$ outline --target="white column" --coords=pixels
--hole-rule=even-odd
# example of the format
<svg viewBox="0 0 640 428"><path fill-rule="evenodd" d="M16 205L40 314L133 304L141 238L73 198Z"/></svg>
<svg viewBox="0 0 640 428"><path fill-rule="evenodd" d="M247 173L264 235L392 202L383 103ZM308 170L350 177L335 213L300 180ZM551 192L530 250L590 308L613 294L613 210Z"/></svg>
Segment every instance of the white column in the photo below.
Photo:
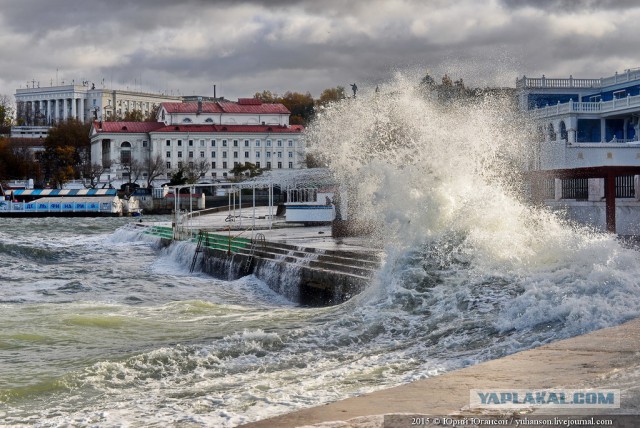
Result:
<svg viewBox="0 0 640 428"><path fill-rule="evenodd" d="M85 121L85 98L80 98L79 101L79 106L80 110L79 115L80 121L84 123Z"/></svg>
<svg viewBox="0 0 640 428"><path fill-rule="evenodd" d="M30 125L35 125L35 118L36 110L35 105L36 101L32 99L31 104L31 121Z"/></svg>
<svg viewBox="0 0 640 428"><path fill-rule="evenodd" d="M76 104L77 100L76 98L72 96L71 100L70 98L71 104L71 118L73 119L77 119L77 113Z"/></svg>
<svg viewBox="0 0 640 428"><path fill-rule="evenodd" d="M67 111L67 100L68 99L65 98L61 99L62 105L62 120L64 121L66 120L68 116Z"/></svg>
<svg viewBox="0 0 640 428"><path fill-rule="evenodd" d="M52 114L51 116L52 101L53 100L49 99L46 101L47 105L47 125L50 125L51 123Z"/></svg>

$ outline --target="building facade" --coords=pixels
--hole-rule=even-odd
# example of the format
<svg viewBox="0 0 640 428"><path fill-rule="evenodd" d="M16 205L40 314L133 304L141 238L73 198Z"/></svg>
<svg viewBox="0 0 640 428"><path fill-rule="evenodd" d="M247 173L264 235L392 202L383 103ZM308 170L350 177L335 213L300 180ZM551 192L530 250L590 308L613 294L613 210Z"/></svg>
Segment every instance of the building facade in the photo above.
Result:
<svg viewBox="0 0 640 428"><path fill-rule="evenodd" d="M520 109L526 112L535 125L535 139L532 144L528 166L531 173L534 198L545 201L548 206L564 210L569 217L597 227L624 234L635 235L640 233L640 69L631 69L603 78L588 79L564 78L519 78L516 84Z"/></svg>
<svg viewBox="0 0 640 428"><path fill-rule="evenodd" d="M162 102L172 102L181 101L180 97L124 90L113 90L86 85L68 85L45 87L35 87L16 90L16 120L18 126L12 127L11 136L19 138L43 138L47 136L48 128L59 122L72 118L86 122L124 116L128 112L135 110L141 111L143 115L147 115Z"/></svg>
<svg viewBox="0 0 640 428"><path fill-rule="evenodd" d="M109 169L103 174L102 181L128 181L130 172L129 166L133 160L142 165L141 178L146 179L151 170L144 171L146 165L150 165L155 161L161 159L166 170L159 178L165 181L178 169L196 168L202 180L224 180L236 165L250 163L260 168L275 169L295 169L304 167L303 126L289 125L289 111L281 104L264 104L255 99L241 99L236 102L227 101L211 102L161 103L156 122L94 122L91 132L91 150L92 162L102 164Z"/></svg>

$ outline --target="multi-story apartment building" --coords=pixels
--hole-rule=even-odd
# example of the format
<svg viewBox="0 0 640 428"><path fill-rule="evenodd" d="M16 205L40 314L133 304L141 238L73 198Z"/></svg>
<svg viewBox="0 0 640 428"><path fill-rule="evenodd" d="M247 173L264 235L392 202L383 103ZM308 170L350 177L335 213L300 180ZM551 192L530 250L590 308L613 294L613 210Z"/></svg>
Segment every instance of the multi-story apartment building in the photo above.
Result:
<svg viewBox="0 0 640 428"><path fill-rule="evenodd" d="M93 163L101 163L109 168L103 175L103 180L127 180L129 172L127 166L133 159L143 165L161 157L168 172L161 178L166 179L171 173L181 168L200 166L201 178L214 179L224 179L234 166L249 162L261 168L276 169L289 169L302 168L304 159L302 135L303 127L298 125L289 125L290 112L281 104L265 104L256 99L241 99L236 102L225 101L211 102L161 103L156 122L94 122L91 132L91 155Z"/></svg>

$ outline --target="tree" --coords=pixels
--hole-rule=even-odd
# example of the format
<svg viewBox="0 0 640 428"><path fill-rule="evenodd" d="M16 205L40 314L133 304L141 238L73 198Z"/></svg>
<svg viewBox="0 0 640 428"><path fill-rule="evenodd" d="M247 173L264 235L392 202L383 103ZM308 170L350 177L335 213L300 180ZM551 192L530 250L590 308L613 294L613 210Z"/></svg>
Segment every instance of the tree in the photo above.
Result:
<svg viewBox="0 0 640 428"><path fill-rule="evenodd" d="M291 124L301 125L305 125L310 121L314 114L314 100L310 93L303 94L296 92L286 92L284 96L277 100L281 103L291 112L290 121Z"/></svg>
<svg viewBox="0 0 640 428"><path fill-rule="evenodd" d="M248 171L250 177L254 177L263 173L264 169L258 167L254 164L250 162L243 163L245 164L240 163L236 164L230 171L234 177L245 176Z"/></svg>
<svg viewBox="0 0 640 428"><path fill-rule="evenodd" d="M254 94L254 98L258 99L264 103L276 103L278 99L279 98L277 94L272 92L268 90L264 90L261 92L257 92Z"/></svg>
<svg viewBox="0 0 640 428"><path fill-rule="evenodd" d="M331 103L340 101L346 97L344 87L340 86L336 86L338 87L325 89L321 94L319 99L316 102L317 105L323 107L328 105Z"/></svg>
<svg viewBox="0 0 640 428"><path fill-rule="evenodd" d="M145 167L145 171L147 174L147 188L151 188L154 180L162 175L166 174L168 169L167 168L165 160L160 154L157 154L155 158L147 159L147 163Z"/></svg>
<svg viewBox="0 0 640 428"><path fill-rule="evenodd" d="M210 168L210 163L207 161L202 160L202 161L193 162L189 162L189 164L185 170L185 174L187 179L187 183L191 184L196 183L198 179L205 176L206 172L208 172Z"/></svg>
<svg viewBox="0 0 640 428"><path fill-rule="evenodd" d="M89 188L94 188L98 185L100 178L104 172L110 168L110 162L103 161L103 163L91 163L83 168L83 177L90 180Z"/></svg>
<svg viewBox="0 0 640 428"><path fill-rule="evenodd" d="M178 186L183 185L187 183L187 179L184 168L179 166L178 170L174 171L171 175L169 186Z"/></svg>
<svg viewBox="0 0 640 428"><path fill-rule="evenodd" d="M145 120L145 117L142 111L143 110L133 109L135 110L126 111L121 121L130 122L141 122Z"/></svg>
<svg viewBox="0 0 640 428"><path fill-rule="evenodd" d="M75 178L80 178L82 171L89 164L90 152L89 124L85 124L75 119L69 119L50 129L44 145L45 149L42 155L42 160L45 174L45 178L51 180L56 187L61 187L65 182Z"/></svg>
<svg viewBox="0 0 640 428"><path fill-rule="evenodd" d="M145 117L144 120L146 122L156 122L157 120L158 113L160 109L160 104L154 104L152 108Z"/></svg>
<svg viewBox="0 0 640 428"><path fill-rule="evenodd" d="M13 121L14 108L13 107L12 100L9 96L5 95L0 95L0 135L9 134Z"/></svg>

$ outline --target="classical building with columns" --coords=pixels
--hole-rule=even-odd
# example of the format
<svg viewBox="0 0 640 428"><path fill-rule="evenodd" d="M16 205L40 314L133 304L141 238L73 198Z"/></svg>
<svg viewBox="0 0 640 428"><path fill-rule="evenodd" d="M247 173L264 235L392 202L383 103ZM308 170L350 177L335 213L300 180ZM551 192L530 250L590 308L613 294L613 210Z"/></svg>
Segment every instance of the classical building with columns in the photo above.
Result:
<svg viewBox="0 0 640 428"><path fill-rule="evenodd" d="M604 229L628 235L640 235L640 69L636 68L602 78L575 78L523 77L516 81L520 109L530 118L534 131L534 140L530 145L528 168L532 179L532 191L534 198L566 213L571 218Z"/></svg>
<svg viewBox="0 0 640 428"><path fill-rule="evenodd" d="M236 102L226 101L207 102L161 103L156 122L110 122L94 121L91 131L91 161L107 167L101 178L102 182L118 182L128 181L130 172L128 166L135 160L143 169L140 179L146 179L148 172L144 168L159 159L166 168L166 173L159 177L164 183L176 170L197 167L201 179L212 180L225 180L236 165L251 163L261 168L274 169L296 169L305 167L303 135L304 128L299 125L289 125L290 112L284 105L264 103L257 99L240 99Z"/></svg>
<svg viewBox="0 0 640 428"><path fill-rule="evenodd" d="M90 122L96 120L105 120L111 117L123 116L127 111L140 110L145 116L161 103L181 101L181 97L124 90L114 90L85 85L68 85L17 89L15 94L18 126L12 127L11 137L24 138L45 138L48 132L48 128L56 123L71 118L75 118L83 122Z"/></svg>

